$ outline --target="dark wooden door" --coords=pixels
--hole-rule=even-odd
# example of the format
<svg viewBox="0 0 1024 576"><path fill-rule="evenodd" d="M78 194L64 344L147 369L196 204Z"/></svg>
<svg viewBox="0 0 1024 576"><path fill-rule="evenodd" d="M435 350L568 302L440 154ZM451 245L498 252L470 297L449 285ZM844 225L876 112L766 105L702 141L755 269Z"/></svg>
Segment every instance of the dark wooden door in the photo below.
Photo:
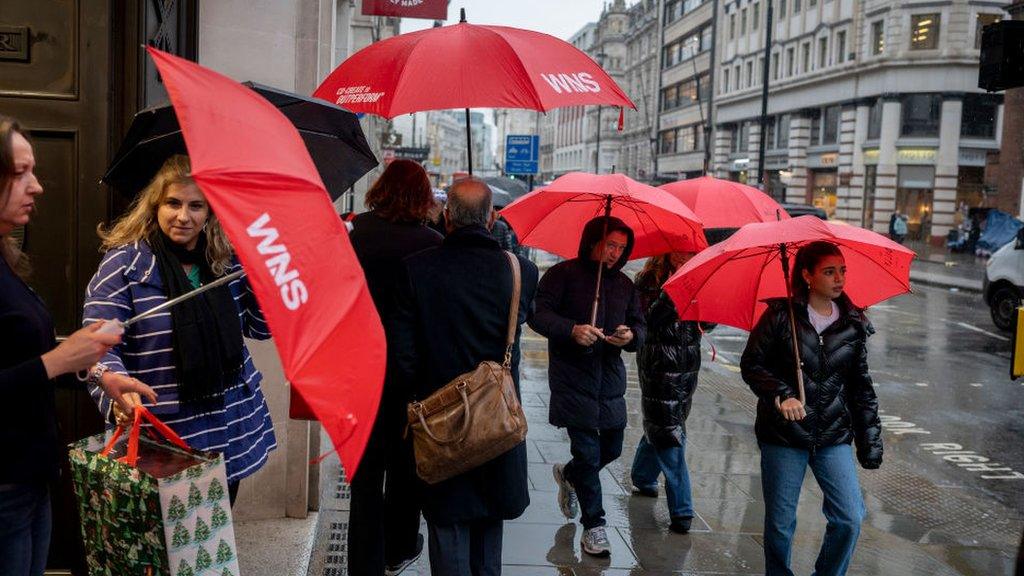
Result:
<svg viewBox="0 0 1024 576"><path fill-rule="evenodd" d="M44 192L30 225L16 232L35 267L29 284L43 297L53 315L58 335L67 335L80 325L84 290L100 259L96 225L118 215L130 199L98 183L108 161L137 110L164 100L166 96L140 45L148 43L195 60L197 0L0 0L0 114L16 117L29 131ZM85 574L77 508L65 464L62 480L53 490L54 528L48 572ZM98 412L83 388L58 390L57 409L62 442L68 443L104 429Z"/></svg>

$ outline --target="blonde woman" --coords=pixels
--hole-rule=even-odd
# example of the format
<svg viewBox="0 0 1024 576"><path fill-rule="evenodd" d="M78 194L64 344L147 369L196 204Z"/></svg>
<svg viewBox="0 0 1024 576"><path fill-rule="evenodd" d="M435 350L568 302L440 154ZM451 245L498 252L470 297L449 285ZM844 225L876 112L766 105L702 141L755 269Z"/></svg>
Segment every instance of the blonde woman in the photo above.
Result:
<svg viewBox="0 0 1024 576"><path fill-rule="evenodd" d="M242 336L266 340L270 335L249 284L239 279L128 326L122 344L112 349L91 371L91 394L109 422L119 410L97 384L136 378L149 384L160 395L157 403L146 406L194 448L224 452L232 504L240 481L260 468L277 445L268 408L260 388L261 375L254 366ZM126 214L109 228L99 227L105 255L87 290L83 323L87 324L103 319L125 320L238 269L230 244L200 189L190 177L189 158L177 154L166 161L148 186L140 193Z"/></svg>

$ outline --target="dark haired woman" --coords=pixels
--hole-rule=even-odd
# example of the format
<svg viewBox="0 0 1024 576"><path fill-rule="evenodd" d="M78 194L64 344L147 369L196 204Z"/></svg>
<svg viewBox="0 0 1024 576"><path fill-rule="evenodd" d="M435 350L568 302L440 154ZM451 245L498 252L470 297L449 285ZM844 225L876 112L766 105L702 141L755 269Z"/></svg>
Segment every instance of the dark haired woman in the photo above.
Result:
<svg viewBox="0 0 1024 576"><path fill-rule="evenodd" d="M62 448L58 440L54 388L56 382L76 383L70 374L90 367L120 340L120 336L96 333L100 324L78 330L60 345L56 344L52 319L43 302L24 282L28 274L27 259L14 245L10 236L14 229L28 224L43 189L34 171L35 163L32 147L16 120L0 115L0 331L4 338L0 351L0 396L5 400L0 406L0 443L5 453L0 466L0 574L18 576L43 574L47 559L51 528L50 498L48 484L58 476ZM124 392L140 393L155 401L155 395L149 387L137 381L103 387L105 393L123 403Z"/></svg>
<svg viewBox="0 0 1024 576"><path fill-rule="evenodd" d="M420 508L415 491L416 479L411 443L402 439L408 398L402 396L399 386L386 377L378 414L357 475L351 485L352 497L349 530L349 573L372 576L396 574L416 560L423 548L422 538L419 534ZM352 221L351 242L365 274L372 297L387 332L389 328L388 319L393 309L394 291L402 259L409 255L441 244L442 236L423 224L435 200L428 175L420 165L412 161L400 159L392 162L368 191L365 202L370 211L358 215Z"/></svg>
<svg viewBox="0 0 1024 576"><path fill-rule="evenodd" d="M671 274L692 257L693 253L672 253L650 258L635 280L647 324L647 336L637 354L637 360L641 392L644 434L637 448L631 470L631 479L636 493L646 496L657 496L659 475L664 475L671 530L677 533L689 533L693 515L691 488L685 457L686 439L685 422L690 411L701 362L700 352L701 330L697 322L680 320L673 302L660 288Z"/></svg>
<svg viewBox="0 0 1024 576"><path fill-rule="evenodd" d="M810 467L824 495L823 511L829 524L814 568L817 576L836 576L846 574L865 513L851 442L856 442L856 458L864 469L877 469L882 462L882 442L877 400L867 366L866 338L874 331L862 311L854 306L843 291L847 271L840 248L828 242L813 242L798 250L792 277L793 307L805 388L806 406L798 398L790 325L786 299L773 299L753 330L741 359L742 377L759 398L755 428L761 451L762 488L765 504L765 539L766 575L793 575L789 567L792 538L796 525L796 511L806 467Z"/></svg>

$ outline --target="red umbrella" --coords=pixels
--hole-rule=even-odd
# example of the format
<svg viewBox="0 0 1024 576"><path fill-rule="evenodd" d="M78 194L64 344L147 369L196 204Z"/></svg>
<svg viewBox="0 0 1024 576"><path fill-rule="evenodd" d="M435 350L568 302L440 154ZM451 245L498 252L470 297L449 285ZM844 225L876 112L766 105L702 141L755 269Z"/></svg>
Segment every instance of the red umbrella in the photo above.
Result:
<svg viewBox="0 0 1024 576"><path fill-rule="evenodd" d="M915 253L881 235L855 226L831 224L813 216L802 216L794 219L745 225L728 239L712 246L692 258L666 282L663 288L673 300L681 319L714 322L751 330L767 307L765 299L789 296L789 259L802 245L822 240L834 243L842 250L847 268L845 292L856 306L864 308L884 300L910 291L909 272ZM802 374L797 373L803 402ZM795 331L791 315L791 328Z"/></svg>
<svg viewBox="0 0 1024 576"><path fill-rule="evenodd" d="M638 258L671 252L696 252L707 247L700 220L682 203L663 191L637 182L622 174L597 175L575 172L560 177L549 185L523 196L501 211L501 215L510 223L521 244L539 248L566 258L576 257L583 228L587 222L600 215L617 217L634 231L635 240L631 258Z"/></svg>
<svg viewBox="0 0 1024 576"><path fill-rule="evenodd" d="M785 210L772 198L756 188L736 182L715 178L710 175L697 178L683 180L659 186L680 200L698 215L706 228L738 228L746 224L756 222L768 222L790 218Z"/></svg>
<svg viewBox="0 0 1024 576"><path fill-rule="evenodd" d="M467 141L469 137L469 107L522 108L543 111L572 105L606 105L636 108L632 101L592 58L567 42L543 33L502 26L485 26L466 23L464 10L461 23L404 34L373 43L345 60L317 88L313 95L357 112L365 112L388 118L419 111L466 108ZM468 166L472 174L472 156Z"/></svg>
<svg viewBox="0 0 1024 576"><path fill-rule="evenodd" d="M268 322L288 380L328 431L349 477L354 475L371 431L380 398L386 357L383 329L352 247L301 137L284 115L257 93L207 68L149 47L176 113L191 159L192 177L201 188L233 245Z"/></svg>

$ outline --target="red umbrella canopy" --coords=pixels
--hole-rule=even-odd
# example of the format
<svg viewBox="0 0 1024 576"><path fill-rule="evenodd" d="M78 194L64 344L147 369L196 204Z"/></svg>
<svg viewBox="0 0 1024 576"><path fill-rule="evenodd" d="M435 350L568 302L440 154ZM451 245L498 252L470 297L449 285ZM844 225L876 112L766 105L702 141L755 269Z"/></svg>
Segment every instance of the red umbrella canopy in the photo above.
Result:
<svg viewBox="0 0 1024 576"><path fill-rule="evenodd" d="M830 224L812 215L782 221L746 224L728 239L711 247L692 258L666 282L663 288L673 300L682 319L721 323L747 330L752 329L766 307L765 299L787 296L780 258L780 244L785 244L792 261L798 248L813 241L825 240L838 245L843 254L847 268L845 292L856 306L865 307L910 291L909 272L915 253L881 235L855 226Z"/></svg>
<svg viewBox="0 0 1024 576"><path fill-rule="evenodd" d="M354 475L372 428L380 399L386 358L384 333L359 263L317 171L298 132L285 116L259 94L209 69L149 47L178 118L191 160L192 175L227 233L268 322L288 380L328 431L348 475Z"/></svg>
<svg viewBox="0 0 1024 576"><path fill-rule="evenodd" d="M370 113L388 118L417 111L476 107L521 108L545 111L559 107L577 105L606 105L637 108L619 87L588 55L570 44L547 34L509 27L462 23L404 34L372 44L348 58L331 73L317 89L313 95L357 112Z"/></svg>
<svg viewBox="0 0 1024 576"><path fill-rule="evenodd" d="M639 183L621 174L599 175L575 172L560 177L549 185L523 196L501 211L501 215L510 223L521 244L539 248L566 258L573 258L577 256L581 234L585 224L595 217L604 215L610 199L612 216L619 218L632 229L635 235L635 245L630 257L634 259L672 252L698 252L707 246L700 220L684 204L662 190Z"/></svg>
<svg viewBox="0 0 1024 576"><path fill-rule="evenodd" d="M700 218L706 228L738 228L746 224L756 222L768 222L790 218L785 210L772 198L756 188L732 181L715 178L710 175L697 178L678 181L660 186L688 206Z"/></svg>

